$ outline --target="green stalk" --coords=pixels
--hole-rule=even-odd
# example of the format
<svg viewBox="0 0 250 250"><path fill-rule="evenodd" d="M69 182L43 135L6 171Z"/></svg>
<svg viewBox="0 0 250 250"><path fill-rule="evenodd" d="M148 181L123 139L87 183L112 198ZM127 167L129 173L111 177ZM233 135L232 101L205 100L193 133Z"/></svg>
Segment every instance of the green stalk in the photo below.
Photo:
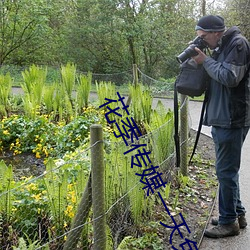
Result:
<svg viewBox="0 0 250 250"><path fill-rule="evenodd" d="M47 86L44 90L44 94L43 99L46 109L46 111L48 114L52 112L53 110L54 95L55 89L55 84L51 86Z"/></svg>
<svg viewBox="0 0 250 250"><path fill-rule="evenodd" d="M10 192L13 187L14 178L13 175L13 170L11 165L10 165L7 167L3 160L0 163L0 212L1 214L5 214L7 218L7 221L9 221L11 214L13 202L14 197L13 196Z"/></svg>
<svg viewBox="0 0 250 250"><path fill-rule="evenodd" d="M12 84L12 80L9 73L5 75L0 75L0 106L2 107L0 113L6 116L7 115L8 107L8 97L10 96Z"/></svg>
<svg viewBox="0 0 250 250"><path fill-rule="evenodd" d="M174 142L172 136L174 127L173 118L173 112L169 111L166 110L164 106L161 102L158 102L156 109L152 112L151 117L150 123L145 125L148 133L152 132L150 135L151 139L151 143L153 150L154 154L154 158L157 165L161 164L164 160L166 160L173 151L174 147Z"/></svg>
<svg viewBox="0 0 250 250"><path fill-rule="evenodd" d="M150 121L152 106L152 101L153 99L151 94L149 90L143 90L143 86L140 84L136 84L138 85L129 85L129 90L131 98L131 102L130 109L132 109L133 117L138 124L144 122L145 122L149 123Z"/></svg>
<svg viewBox="0 0 250 250"><path fill-rule="evenodd" d="M91 88L92 76L92 75L90 72L86 75L80 75L79 80L79 84L77 90L77 98L76 98L78 110L80 111L83 108L88 106L89 96Z"/></svg>
<svg viewBox="0 0 250 250"><path fill-rule="evenodd" d="M39 111L41 105L43 94L43 90L45 85L47 73L47 68L43 69L37 66L33 65L29 68L30 69L22 72L24 82L20 84L24 92L24 95L23 100L25 104L25 112L28 116L32 117L36 117L36 112Z"/></svg>
<svg viewBox="0 0 250 250"><path fill-rule="evenodd" d="M68 63L67 62L66 66L61 66L61 74L62 82L64 89L65 89L68 96L70 100L71 102L72 100L72 92L74 88L75 84L76 76L76 66L74 64Z"/></svg>

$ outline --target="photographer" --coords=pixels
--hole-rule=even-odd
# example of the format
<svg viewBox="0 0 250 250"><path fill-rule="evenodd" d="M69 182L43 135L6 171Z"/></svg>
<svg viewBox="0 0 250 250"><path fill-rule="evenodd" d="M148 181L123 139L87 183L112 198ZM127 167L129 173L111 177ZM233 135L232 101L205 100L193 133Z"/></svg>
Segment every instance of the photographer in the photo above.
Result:
<svg viewBox="0 0 250 250"><path fill-rule="evenodd" d="M216 158L216 172L219 183L219 218L212 219L213 227L205 231L206 237L219 238L229 236L238 235L241 228L245 228L247 224L245 216L246 211L242 204L240 199L239 182L239 174L242 146L249 129L250 123L250 79L249 75L250 53L250 49L248 41L241 34L240 30L235 26L225 31L224 19L219 16L209 15L201 18L198 22L195 28L198 36L204 39L210 49L213 50L212 57L206 56L200 49L194 48L199 55L191 57L199 64L203 64L204 67L211 79L209 85L206 112L203 123L208 126L212 126L212 135L215 146Z"/></svg>

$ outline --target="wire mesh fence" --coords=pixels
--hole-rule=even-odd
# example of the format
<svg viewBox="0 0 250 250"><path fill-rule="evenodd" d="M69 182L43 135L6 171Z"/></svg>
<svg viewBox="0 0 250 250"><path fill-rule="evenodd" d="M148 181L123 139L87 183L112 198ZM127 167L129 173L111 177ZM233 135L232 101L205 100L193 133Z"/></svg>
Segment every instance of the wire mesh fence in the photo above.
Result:
<svg viewBox="0 0 250 250"><path fill-rule="evenodd" d="M167 196L168 183L176 173L175 164L173 112L164 112L160 109L153 114L155 121L151 126L151 132L140 136L130 135L127 141L120 131L113 130L114 140L109 140L97 137L92 144L74 153L80 157L70 157L59 160L48 159L45 163L39 166L43 174L32 175L28 177L17 177L13 168L1 160L0 173L0 245L1 249L99 249L135 249L127 242L135 240L139 236L147 234L148 227L160 227L160 220L166 219L170 223L171 216L162 218L156 210L167 208L166 204L161 203ZM165 243L154 234L150 242L167 249ZM169 240L171 232L162 230L163 238ZM103 170L103 180L95 177ZM97 151L91 151L100 145L102 146ZM140 131L146 131L140 123ZM185 101L180 108L185 108ZM147 221L149 226L142 226ZM98 168L93 172L94 167Z"/></svg>

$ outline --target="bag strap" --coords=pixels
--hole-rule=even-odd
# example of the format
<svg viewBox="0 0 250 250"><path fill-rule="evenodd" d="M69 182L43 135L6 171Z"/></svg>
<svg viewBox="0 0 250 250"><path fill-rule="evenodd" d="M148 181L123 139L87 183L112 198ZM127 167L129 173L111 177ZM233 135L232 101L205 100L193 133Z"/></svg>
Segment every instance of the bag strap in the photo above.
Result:
<svg viewBox="0 0 250 250"><path fill-rule="evenodd" d="M208 92L206 89L205 94L204 101L203 101L200 117L198 129L196 135L196 137L192 153L190 157L189 164L192 162L192 159L195 153L198 143L202 127L203 119L204 115L207 102L207 92Z"/></svg>
<svg viewBox="0 0 250 250"><path fill-rule="evenodd" d="M176 85L177 79L174 84L174 122L175 132L174 137L176 153L176 166L177 168L180 167L180 147L179 132L179 128L178 130L179 125L179 121L178 104L178 95Z"/></svg>

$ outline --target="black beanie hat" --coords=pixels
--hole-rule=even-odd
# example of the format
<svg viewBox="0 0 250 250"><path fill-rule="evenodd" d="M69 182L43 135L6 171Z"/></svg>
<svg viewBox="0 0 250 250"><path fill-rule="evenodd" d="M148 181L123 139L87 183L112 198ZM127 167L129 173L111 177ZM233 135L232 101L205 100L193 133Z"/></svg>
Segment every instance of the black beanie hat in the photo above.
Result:
<svg viewBox="0 0 250 250"><path fill-rule="evenodd" d="M195 28L195 30L202 30L208 32L218 32L223 31L225 30L224 19L221 17L217 15L216 16L212 15L207 15L209 16L205 16L201 17L197 24Z"/></svg>

